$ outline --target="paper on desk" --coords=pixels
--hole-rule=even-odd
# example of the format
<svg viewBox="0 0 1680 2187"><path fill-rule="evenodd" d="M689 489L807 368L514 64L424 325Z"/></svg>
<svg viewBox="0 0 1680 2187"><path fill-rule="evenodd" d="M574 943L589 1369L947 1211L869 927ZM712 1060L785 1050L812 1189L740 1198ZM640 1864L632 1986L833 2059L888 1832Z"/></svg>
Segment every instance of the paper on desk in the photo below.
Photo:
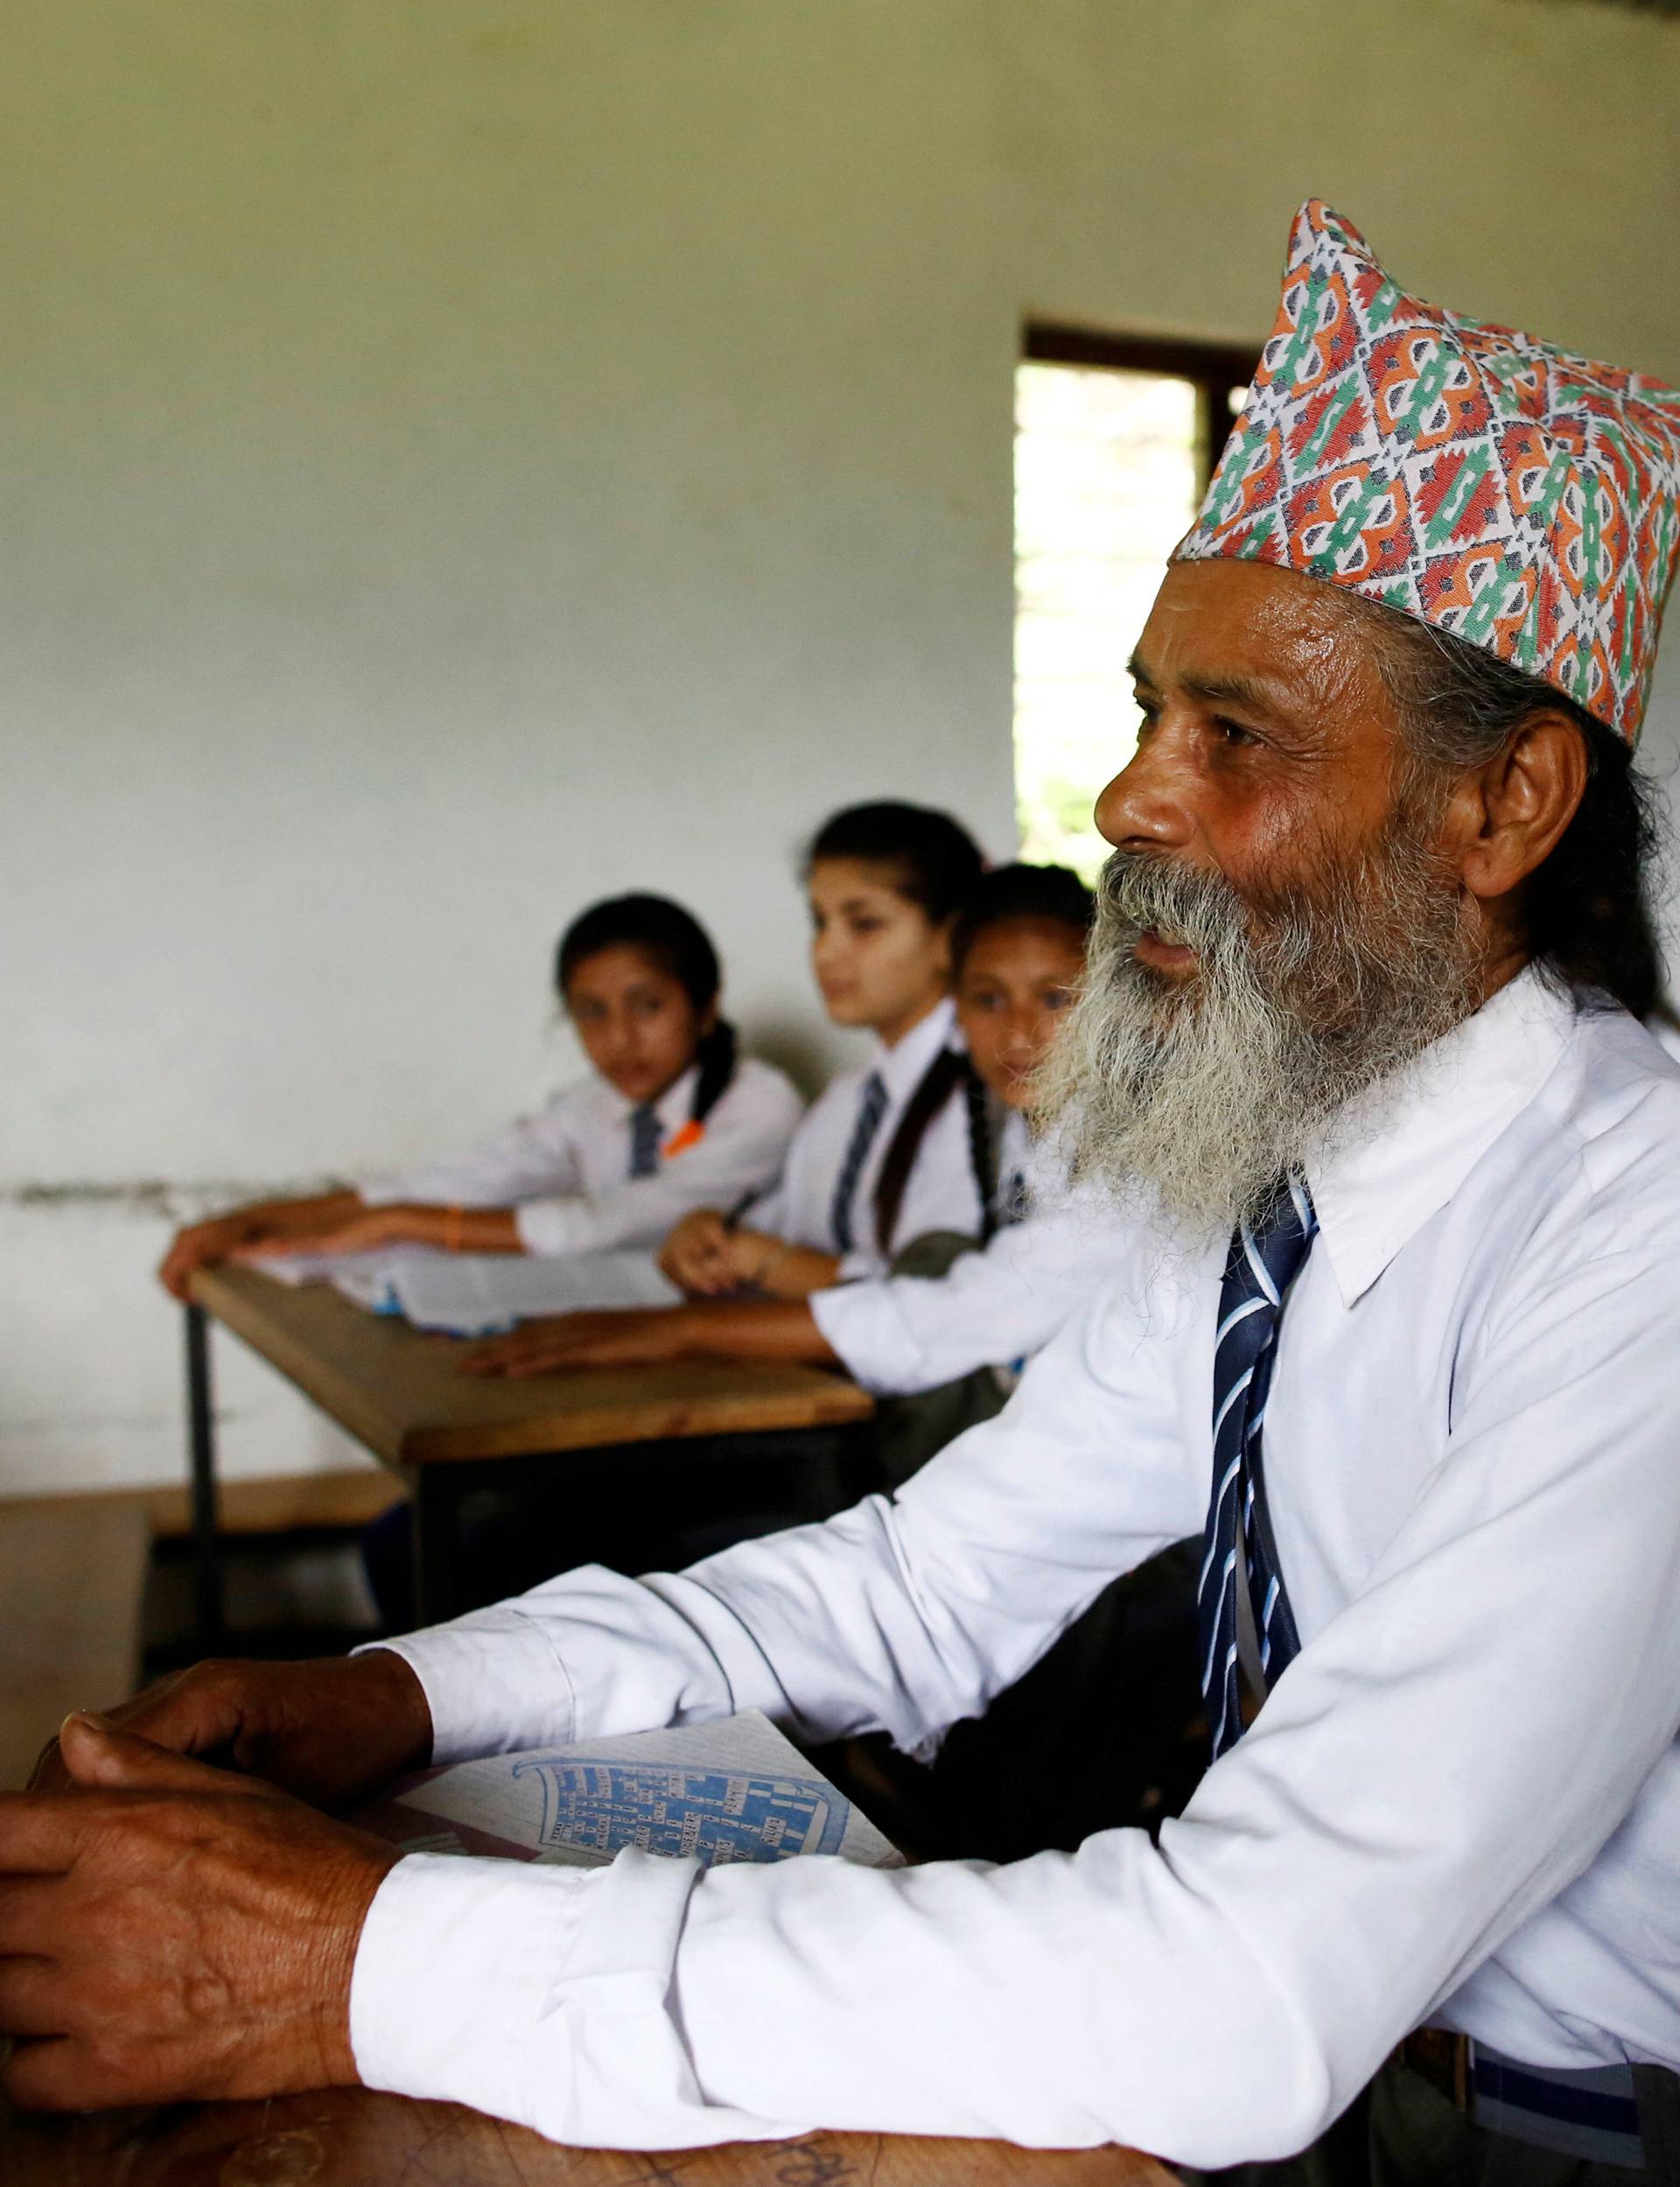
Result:
<svg viewBox="0 0 1680 2187"><path fill-rule="evenodd" d="M360 1252L290 1254L256 1259L250 1265L289 1286L325 1280L356 1304L381 1314L403 1316L420 1329L475 1337L510 1328L521 1319L592 1308L666 1306L679 1303L682 1294L660 1272L650 1253L624 1251L555 1257L454 1254L427 1245L402 1244Z"/></svg>
<svg viewBox="0 0 1680 2187"><path fill-rule="evenodd" d="M519 1255L444 1255L403 1265L393 1274L392 1292L396 1306L416 1328L461 1335L486 1335L528 1317L594 1308L669 1306L679 1302L682 1295L660 1272L650 1253L619 1251L546 1258Z"/></svg>
<svg viewBox="0 0 1680 2187"><path fill-rule="evenodd" d="M352 1818L406 1852L478 1854L584 1867L606 1866L626 1846L676 1857L692 1855L704 1867L774 1861L816 1852L875 1867L901 1866L901 1856L857 1807L820 1775L762 1714L750 1711L710 1723L631 1735L456 1764L403 1781Z"/></svg>
<svg viewBox="0 0 1680 2187"><path fill-rule="evenodd" d="M395 1286L399 1275L414 1267L447 1261L450 1257L439 1249L418 1244L404 1244L345 1253L298 1253L254 1258L248 1265L286 1286L296 1286L315 1281L327 1281L356 1303L375 1311L393 1313L399 1310L395 1302Z"/></svg>

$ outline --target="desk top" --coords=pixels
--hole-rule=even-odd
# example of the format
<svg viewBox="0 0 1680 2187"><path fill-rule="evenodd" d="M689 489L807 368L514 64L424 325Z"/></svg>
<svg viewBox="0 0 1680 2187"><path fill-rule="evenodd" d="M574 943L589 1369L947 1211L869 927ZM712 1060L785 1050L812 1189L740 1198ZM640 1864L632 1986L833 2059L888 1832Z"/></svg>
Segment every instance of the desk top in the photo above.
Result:
<svg viewBox="0 0 1680 2187"><path fill-rule="evenodd" d="M425 2187L1174 2187L1172 2175L1152 2159L1117 2148L1064 2152L1028 2151L994 2142L816 2133L790 2142L748 2143L694 2152L586 2152L555 2147L530 2133L449 2105L430 2105L354 2089L261 2102L21 2120L0 2106L0 2174L8 2187L395 2187L425 2182Z"/></svg>
<svg viewBox="0 0 1680 2187"><path fill-rule="evenodd" d="M870 1396L837 1373L798 1364L696 1361L625 1369L586 1369L525 1382L471 1379L456 1370L464 1340L423 1334L398 1319L371 1314L323 1283L289 1287L252 1269L220 1267L197 1271L190 1280L192 1300L287 1377L340 1425L390 1465L402 1466L592 1448L648 1440L838 1425L867 1418L873 1408Z"/></svg>

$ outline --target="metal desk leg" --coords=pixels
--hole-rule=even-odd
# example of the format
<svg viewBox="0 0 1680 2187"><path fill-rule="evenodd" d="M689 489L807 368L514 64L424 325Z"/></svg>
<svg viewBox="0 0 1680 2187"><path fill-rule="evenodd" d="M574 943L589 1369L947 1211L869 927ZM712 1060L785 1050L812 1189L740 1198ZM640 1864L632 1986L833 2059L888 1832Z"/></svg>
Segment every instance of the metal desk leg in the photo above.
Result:
<svg viewBox="0 0 1680 2187"><path fill-rule="evenodd" d="M418 1627L441 1622L457 1614L456 1534L458 1519L458 1500L450 1476L457 1469L445 1464L425 1464L413 1469L413 1563L415 1619Z"/></svg>
<svg viewBox="0 0 1680 2187"><path fill-rule="evenodd" d="M218 1511L214 1420L207 1318L202 1307L189 1302L185 1308L185 1325L193 1567L193 1593L198 1644L210 1652L220 1644L225 1630L221 1577L218 1547Z"/></svg>

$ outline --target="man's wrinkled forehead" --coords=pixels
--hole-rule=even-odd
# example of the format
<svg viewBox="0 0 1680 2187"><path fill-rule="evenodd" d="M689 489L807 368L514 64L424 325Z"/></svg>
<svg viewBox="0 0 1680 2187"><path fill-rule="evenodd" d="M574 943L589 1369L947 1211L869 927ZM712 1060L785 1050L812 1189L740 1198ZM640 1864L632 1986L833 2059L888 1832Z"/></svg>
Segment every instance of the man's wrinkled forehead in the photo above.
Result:
<svg viewBox="0 0 1680 2187"><path fill-rule="evenodd" d="M1131 659L1131 671L1142 687L1162 699L1180 698L1216 709L1228 704L1285 725L1323 728L1392 721L1392 703L1382 679L1376 635L1368 620L1331 586L1287 570L1251 563L1215 561L1170 566Z"/></svg>

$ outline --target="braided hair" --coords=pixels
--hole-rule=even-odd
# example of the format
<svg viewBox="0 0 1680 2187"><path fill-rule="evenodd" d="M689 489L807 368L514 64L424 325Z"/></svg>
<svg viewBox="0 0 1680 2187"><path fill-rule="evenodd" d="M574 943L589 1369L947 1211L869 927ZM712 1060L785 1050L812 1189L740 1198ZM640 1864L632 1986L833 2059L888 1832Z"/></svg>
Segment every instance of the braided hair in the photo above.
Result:
<svg viewBox="0 0 1680 2187"><path fill-rule="evenodd" d="M936 1058L909 1099L881 1168L873 1196L878 1244L882 1253L890 1253L894 1229L921 1140L935 1118L960 1088L966 1110L970 1167L982 1211L981 1242L989 1241L998 1225L998 1146L994 1100L966 1053L949 1048ZM958 977L979 936L999 925L1030 919L1065 925L1083 942L1095 908L1091 894L1076 874L1064 867L1013 864L978 874L966 896L955 910L952 944L954 971Z"/></svg>

